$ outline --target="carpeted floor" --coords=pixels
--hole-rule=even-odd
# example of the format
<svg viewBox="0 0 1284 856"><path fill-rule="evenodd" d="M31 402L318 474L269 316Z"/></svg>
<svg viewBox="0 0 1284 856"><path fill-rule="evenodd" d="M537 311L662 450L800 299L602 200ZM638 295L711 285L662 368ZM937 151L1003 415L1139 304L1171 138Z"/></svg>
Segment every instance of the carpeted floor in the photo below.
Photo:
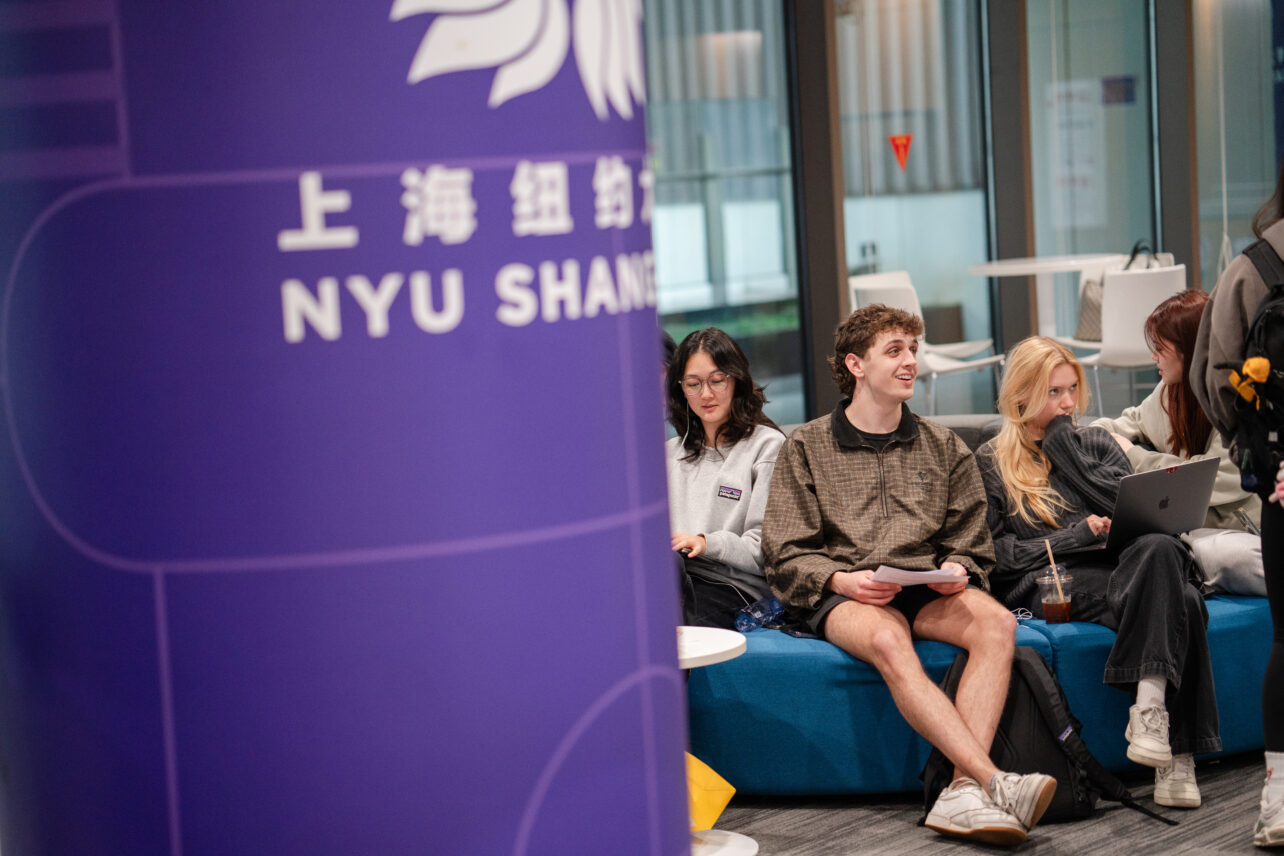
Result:
<svg viewBox="0 0 1284 856"><path fill-rule="evenodd" d="M1070 823L1040 825L1018 850L1023 854L1064 854L1072 856L1103 853L1156 854L1262 854L1273 852L1254 848L1251 840L1264 773L1262 753L1253 753L1198 763L1197 772L1204 805L1194 810L1156 808L1149 798L1154 778L1143 774L1125 781L1142 804L1181 821L1173 828L1116 803L1102 802L1094 818ZM917 825L922 815L921 797L901 794L876 796L818 797L735 796L716 826L754 837L763 856L835 856L851 854L917 854L999 852L1005 849L950 840Z"/></svg>

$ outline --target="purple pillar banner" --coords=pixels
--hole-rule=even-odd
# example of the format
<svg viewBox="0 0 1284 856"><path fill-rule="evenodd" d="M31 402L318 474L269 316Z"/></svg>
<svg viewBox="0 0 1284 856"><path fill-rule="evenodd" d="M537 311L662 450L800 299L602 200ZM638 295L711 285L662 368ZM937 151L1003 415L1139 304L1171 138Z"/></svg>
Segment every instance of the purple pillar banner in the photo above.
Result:
<svg viewBox="0 0 1284 856"><path fill-rule="evenodd" d="M667 530L651 218L654 186L645 155L641 0L393 0L303 5L227 0L186 3L74 0L0 4L0 387L0 843L5 856L304 854L676 854L686 849L684 692L675 657L676 586Z"/></svg>

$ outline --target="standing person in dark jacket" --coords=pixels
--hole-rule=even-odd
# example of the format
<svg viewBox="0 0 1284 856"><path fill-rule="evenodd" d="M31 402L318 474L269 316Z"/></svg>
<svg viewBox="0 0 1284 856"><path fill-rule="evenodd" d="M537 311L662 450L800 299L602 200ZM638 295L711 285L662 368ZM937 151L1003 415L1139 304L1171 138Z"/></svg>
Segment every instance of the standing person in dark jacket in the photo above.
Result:
<svg viewBox="0 0 1284 856"><path fill-rule="evenodd" d="M1224 442L1231 447L1239 424L1234 407L1237 394L1229 383L1227 371L1216 366L1228 362L1239 364L1244 358L1246 334L1259 304L1267 293L1267 286L1250 259L1241 254L1231 261L1211 293L1200 324L1191 371L1191 383L1195 395ZM1261 699L1267 773L1253 843L1263 847L1284 846L1284 510L1278 500L1263 502L1261 516L1262 558L1266 587L1274 628L1273 642L1264 677ZM1274 193L1253 218L1253 232L1284 259L1284 165L1282 161ZM1276 485L1261 485L1259 495L1268 499Z"/></svg>
<svg viewBox="0 0 1284 856"><path fill-rule="evenodd" d="M998 399L1004 427L976 453L989 503L988 523L995 543L997 564L992 576L992 589L1010 608L1024 607L1041 616L1042 607L1035 579L1048 570L1046 541L1054 552L1102 541L1109 530L1120 479L1133 469L1111 434L1099 427L1077 427L1073 419L1087 409L1088 399L1082 366L1067 348L1051 339L1036 337L1022 341L1009 354ZM1136 694L1125 733L1130 760L1156 769L1155 801L1163 806L1196 807L1202 801L1195 779L1193 754L1220 750L1217 709L1206 632L1208 616L1201 594L1192 580L1192 560L1185 546L1175 536L1152 534L1135 538L1115 555L1091 552L1063 558L1071 575L1073 619L1101 624L1116 631L1116 640L1105 665L1104 683Z"/></svg>

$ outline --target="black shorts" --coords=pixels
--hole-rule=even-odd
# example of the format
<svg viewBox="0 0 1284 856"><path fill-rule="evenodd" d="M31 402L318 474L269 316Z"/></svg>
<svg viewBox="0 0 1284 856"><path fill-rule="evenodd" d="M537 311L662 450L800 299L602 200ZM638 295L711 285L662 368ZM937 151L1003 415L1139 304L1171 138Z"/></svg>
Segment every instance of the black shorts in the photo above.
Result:
<svg viewBox="0 0 1284 856"><path fill-rule="evenodd" d="M943 595L933 590L927 585L915 585L902 588L887 606L900 612L906 619L912 630L915 619L924 606ZM806 619L806 623L813 633L822 638L826 638L823 630L825 621L831 611L837 606L853 599L843 595L831 592L822 598L815 611Z"/></svg>

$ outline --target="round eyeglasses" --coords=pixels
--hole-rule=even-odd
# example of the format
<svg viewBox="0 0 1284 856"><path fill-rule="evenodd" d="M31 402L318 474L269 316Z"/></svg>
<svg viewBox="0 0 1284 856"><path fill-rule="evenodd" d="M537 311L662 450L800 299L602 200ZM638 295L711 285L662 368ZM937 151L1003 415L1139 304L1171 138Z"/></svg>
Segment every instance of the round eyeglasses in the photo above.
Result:
<svg viewBox="0 0 1284 856"><path fill-rule="evenodd" d="M713 393L719 394L726 390L731 379L726 373L717 372L704 379L693 376L684 377L681 383L684 392L687 397L694 397L699 396L706 382Z"/></svg>

